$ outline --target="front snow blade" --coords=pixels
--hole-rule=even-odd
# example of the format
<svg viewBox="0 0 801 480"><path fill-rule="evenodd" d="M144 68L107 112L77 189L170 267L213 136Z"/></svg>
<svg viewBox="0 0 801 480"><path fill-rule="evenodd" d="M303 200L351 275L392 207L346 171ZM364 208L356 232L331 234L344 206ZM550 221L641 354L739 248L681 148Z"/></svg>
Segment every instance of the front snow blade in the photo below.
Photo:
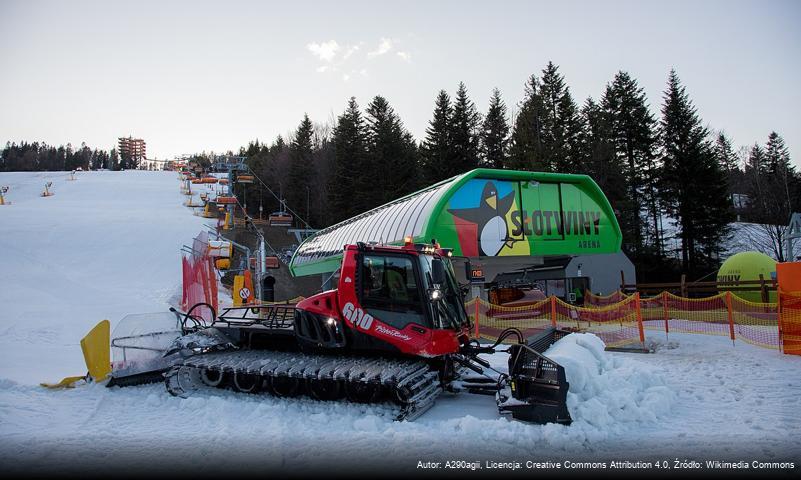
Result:
<svg viewBox="0 0 801 480"><path fill-rule="evenodd" d="M497 396L498 405L500 413L511 414L514 419L542 424L549 423L558 423L568 425L572 422L566 404L566 399L569 385L563 367L540 353L530 346L523 344L514 344L509 347L509 377L506 387L500 390ZM547 336L551 336L551 343L558 330L543 332L543 344L547 342Z"/></svg>
<svg viewBox="0 0 801 480"><path fill-rule="evenodd" d="M178 315L172 311L147 314L134 314L126 316L119 322L112 335L111 343L112 363L111 379L106 386L128 386L159 381L163 381L163 373L180 358L177 354L165 359L164 354L182 334L181 325Z"/></svg>
<svg viewBox="0 0 801 480"><path fill-rule="evenodd" d="M41 386L52 389L73 388L81 382L88 383L89 381L96 382L101 382L107 379L111 372L109 345L109 338L110 324L108 320L102 320L83 337L80 342L88 372L87 375L67 377L55 384L49 383L40 383Z"/></svg>

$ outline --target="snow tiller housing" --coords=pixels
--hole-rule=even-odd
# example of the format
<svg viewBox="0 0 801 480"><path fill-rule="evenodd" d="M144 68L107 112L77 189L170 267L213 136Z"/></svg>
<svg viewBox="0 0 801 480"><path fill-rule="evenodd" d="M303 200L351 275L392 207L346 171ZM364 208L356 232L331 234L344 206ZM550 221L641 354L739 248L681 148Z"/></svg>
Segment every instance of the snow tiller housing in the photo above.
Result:
<svg viewBox="0 0 801 480"><path fill-rule="evenodd" d="M495 396L500 412L522 421L571 423L565 402L568 387L563 367L544 356L542 352L565 333L551 328L527 340L515 328L504 331L495 344L482 344L470 338L471 326L450 261L451 251L431 245L407 243L404 247L360 244L345 246L337 287L303 300L295 306L265 305L227 308L205 320L195 314L195 306L179 320L181 335L163 353L166 385L169 392L182 397L202 388L223 386L246 393L267 392L284 398L304 394L322 400L346 399L355 402L391 402L398 406L397 419L414 419L431 407L442 392L466 392ZM509 353L508 372L496 371L482 355L503 351ZM518 342L510 345L501 342L514 336Z"/></svg>

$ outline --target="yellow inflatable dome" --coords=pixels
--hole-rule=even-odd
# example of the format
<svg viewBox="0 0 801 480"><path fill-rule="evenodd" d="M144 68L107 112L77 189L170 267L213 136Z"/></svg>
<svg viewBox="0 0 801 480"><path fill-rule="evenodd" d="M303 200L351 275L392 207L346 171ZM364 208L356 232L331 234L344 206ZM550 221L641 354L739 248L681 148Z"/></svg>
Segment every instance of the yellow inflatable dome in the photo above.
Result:
<svg viewBox="0 0 801 480"><path fill-rule="evenodd" d="M720 267L717 277L718 282L759 280L759 276L761 273L766 281L770 281L776 277L776 261L767 255L754 251L747 251L738 253L728 258ZM735 289L733 293L746 300L754 302L762 302L761 294L758 290L752 291L738 291ZM776 302L776 291L769 291L769 302ZM719 291L726 291L727 287L721 287ZM759 286L752 285L748 285L757 288Z"/></svg>

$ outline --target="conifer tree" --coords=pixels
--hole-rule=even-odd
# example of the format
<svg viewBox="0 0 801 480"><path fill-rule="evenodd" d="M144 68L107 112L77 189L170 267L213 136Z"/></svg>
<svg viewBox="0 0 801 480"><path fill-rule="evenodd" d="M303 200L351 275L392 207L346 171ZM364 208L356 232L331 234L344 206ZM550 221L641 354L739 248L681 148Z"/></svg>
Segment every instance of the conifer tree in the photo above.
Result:
<svg viewBox="0 0 801 480"><path fill-rule="evenodd" d="M372 203L371 208L403 196L414 191L418 184L417 147L411 135L405 128L399 117L384 97L376 95L366 110L367 132L367 153L370 177L374 180L374 187L371 191Z"/></svg>
<svg viewBox="0 0 801 480"><path fill-rule="evenodd" d="M731 141L723 132L719 132L715 139L713 150L716 160L726 175L729 188L729 194L740 193L738 194L746 193L747 189L747 183L743 172L738 165L738 157L735 153Z"/></svg>
<svg viewBox="0 0 801 480"><path fill-rule="evenodd" d="M578 108L573 99L563 77L558 71L558 67L550 61L543 71L540 91L543 101L543 126L545 153L550 160L554 171L562 173L575 173L581 169L581 159L579 147L582 126Z"/></svg>
<svg viewBox="0 0 801 480"><path fill-rule="evenodd" d="M714 154L718 162L725 171L733 171L738 169L737 161L737 157L734 152L731 141L723 132L719 132L715 140L714 147Z"/></svg>
<svg viewBox="0 0 801 480"><path fill-rule="evenodd" d="M793 206L791 190L795 187L794 183L795 171L794 167L790 164L790 155L783 138L774 131L770 134L765 147L765 154L768 174L772 177L774 190L778 191L778 196L781 200L777 201L776 207L786 212L789 220L789 216L793 211Z"/></svg>
<svg viewBox="0 0 801 480"><path fill-rule="evenodd" d="M603 108L609 120L611 129L611 138L615 146L615 151L626 178L626 189L629 199L620 219L621 227L631 247L628 251L636 258L647 244L659 256L662 252L662 245L659 216L658 193L660 173L655 151L657 144L656 121L649 110L643 89L637 83L628 73L620 71L606 88L602 101Z"/></svg>
<svg viewBox="0 0 801 480"><path fill-rule="evenodd" d="M582 170L582 150L580 145L583 129L582 118L562 75L558 71L558 67L550 61L542 72L542 77L531 76L526 86L526 93L514 126L509 164L513 168L540 171L568 173L574 173Z"/></svg>
<svg viewBox="0 0 801 480"><path fill-rule="evenodd" d="M728 234L728 224L733 218L730 202L727 193L726 179L714 156L710 143L707 139L708 134L674 69L670 73L662 109L661 134L663 170L662 201L675 221L681 241L682 270L691 274L708 274L709 270L717 267L716 257L721 243Z"/></svg>
<svg viewBox="0 0 801 480"><path fill-rule="evenodd" d="M306 214L307 196L310 195L315 173L313 166L313 152L314 146L312 141L313 127L307 113L304 117L297 129L289 149L289 165L286 191L283 192L289 207L299 214Z"/></svg>
<svg viewBox="0 0 801 480"><path fill-rule="evenodd" d="M619 219L623 217L622 212L632 210L631 200L627 194L626 180L624 176L620 158L617 154L612 129L611 121L607 112L591 98L588 98L581 110L585 125L580 145L583 150L584 166L583 172L592 177L606 195Z"/></svg>
<svg viewBox="0 0 801 480"><path fill-rule="evenodd" d="M453 166L455 162L455 157L453 153L451 134L452 130L451 126L453 113L449 95L442 89L436 98L433 118L429 122L429 126L426 130L426 137L421 146L421 175L424 180L425 184L432 184L457 174Z"/></svg>
<svg viewBox="0 0 801 480"><path fill-rule="evenodd" d="M452 174L456 175L473 169L478 166L479 148L479 133L481 118L474 103L469 99L466 87L463 82L460 82L453 105L453 111L450 124L450 139L453 156Z"/></svg>
<svg viewBox="0 0 801 480"><path fill-rule="evenodd" d="M510 142L510 153L507 163L507 168L523 170L549 172L553 170L551 160L547 155L544 148L545 141L543 129L544 115L544 103L540 91L540 80L533 74L526 83L524 98L520 104L520 110L515 120Z"/></svg>
<svg viewBox="0 0 801 480"><path fill-rule="evenodd" d="M493 90L487 114L484 119L481 134L481 154L483 158L483 166L499 169L504 168L507 162L509 138L509 133L510 129L507 116L507 108L501 97L500 91L497 88Z"/></svg>
<svg viewBox="0 0 801 480"><path fill-rule="evenodd" d="M376 180L368 173L365 124L355 98L351 97L345 110L338 118L333 132L332 143L334 152L331 178L328 187L330 212L334 223L351 217L366 210L372 203L370 182Z"/></svg>

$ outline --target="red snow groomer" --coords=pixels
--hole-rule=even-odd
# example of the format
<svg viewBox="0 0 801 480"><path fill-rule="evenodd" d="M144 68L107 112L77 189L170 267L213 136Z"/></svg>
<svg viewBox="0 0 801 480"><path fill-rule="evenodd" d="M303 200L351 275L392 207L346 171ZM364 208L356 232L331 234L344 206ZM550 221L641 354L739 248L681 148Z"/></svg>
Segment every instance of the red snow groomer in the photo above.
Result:
<svg viewBox="0 0 801 480"><path fill-rule="evenodd" d="M452 253L435 245L406 243L403 247L357 243L345 247L337 287L306 299L294 306L268 305L227 308L209 321L192 314L195 308L179 315L182 334L163 355L167 391L181 397L204 387L227 387L244 393L266 392L286 398L304 394L320 400L349 400L353 402L392 402L399 408L396 419L414 419L431 407L442 392L465 392L495 396L500 413L528 422L569 424L571 420L566 405L567 384L563 367L541 354L550 344L567 333L552 328L526 340L517 329L505 329L496 343L483 345L470 338L471 327L449 257ZM481 355L500 351L508 353L508 372L496 371ZM510 345L500 342L514 335L518 342ZM125 384L125 378L113 379L111 384Z"/></svg>

